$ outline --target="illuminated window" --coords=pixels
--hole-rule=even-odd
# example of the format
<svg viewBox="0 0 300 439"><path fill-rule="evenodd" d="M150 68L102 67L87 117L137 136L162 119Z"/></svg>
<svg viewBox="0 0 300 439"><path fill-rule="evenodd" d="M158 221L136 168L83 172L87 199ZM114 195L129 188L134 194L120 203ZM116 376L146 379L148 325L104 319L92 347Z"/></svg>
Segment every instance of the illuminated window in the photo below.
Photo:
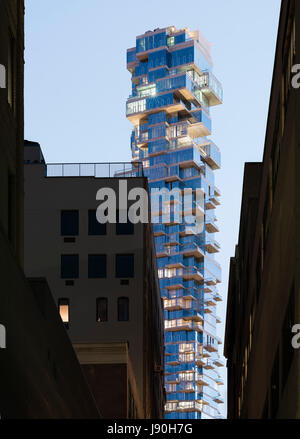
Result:
<svg viewBox="0 0 300 439"><path fill-rule="evenodd" d="M106 322L108 319L108 302L107 298L98 298L96 302L96 321L99 322Z"/></svg>
<svg viewBox="0 0 300 439"><path fill-rule="evenodd" d="M58 307L60 316L62 320L66 327L68 327L69 323L69 299L66 298L62 298L58 300Z"/></svg>
<svg viewBox="0 0 300 439"><path fill-rule="evenodd" d="M129 102L127 105L127 115L145 111L146 109L146 99L142 99L133 102Z"/></svg>
<svg viewBox="0 0 300 439"><path fill-rule="evenodd" d="M139 97L144 97L155 96L156 94L156 86L156 84L147 86L139 87L138 92Z"/></svg>
<svg viewBox="0 0 300 439"><path fill-rule="evenodd" d="M175 43L175 37L173 36L168 38L167 39L167 44L169 47L174 45Z"/></svg>

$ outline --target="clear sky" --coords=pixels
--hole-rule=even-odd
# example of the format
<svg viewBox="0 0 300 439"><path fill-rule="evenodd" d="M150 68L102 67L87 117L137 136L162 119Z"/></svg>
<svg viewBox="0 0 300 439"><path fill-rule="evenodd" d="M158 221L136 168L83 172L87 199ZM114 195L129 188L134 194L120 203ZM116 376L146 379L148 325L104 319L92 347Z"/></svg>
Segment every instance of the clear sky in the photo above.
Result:
<svg viewBox="0 0 300 439"><path fill-rule="evenodd" d="M26 0L25 95L25 138L40 142L47 162L89 162L130 161L130 151L129 142L131 127L125 116L125 103L130 91L130 75L126 68L126 49L135 45L135 36L150 30L171 25L199 29L212 44L215 76L222 82L224 91L224 105L212 108L213 127L212 138L222 151L222 170L216 172L216 184L222 191L222 204L217 210L221 232L215 237L223 247L218 259L222 265L223 283L220 288L224 301L217 313L225 318L229 258L233 255L238 233L244 161L261 161L263 150L280 6L280 0L196 0L192 1L174 0L129 1L75 0ZM223 337L224 323L219 328L219 333Z"/></svg>

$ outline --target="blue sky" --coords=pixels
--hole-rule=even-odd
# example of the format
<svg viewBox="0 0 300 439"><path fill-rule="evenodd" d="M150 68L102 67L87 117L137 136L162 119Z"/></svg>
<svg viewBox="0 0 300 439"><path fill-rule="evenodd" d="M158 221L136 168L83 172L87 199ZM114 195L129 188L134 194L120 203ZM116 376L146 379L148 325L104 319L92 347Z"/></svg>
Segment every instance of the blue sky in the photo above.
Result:
<svg viewBox="0 0 300 439"><path fill-rule="evenodd" d="M214 62L214 74L222 82L224 90L224 105L212 109L213 127L212 138L222 151L222 170L217 171L216 182L222 193L222 204L217 211L221 231L215 238L221 243L222 249L218 259L222 265L223 283L220 288L224 301L217 313L225 318L229 258L233 255L238 233L244 161L261 161L263 150L280 6L280 0L198 0L187 2L180 0L167 1L155 0L148 2L137 1L67 0L26 0L25 93L25 138L40 142L47 162L89 162L130 161L129 141L131 125L125 118L125 103L130 91L130 75L126 68L126 49L135 45L135 36L154 28L172 25L200 30L211 43ZM224 324L219 327L220 336L224 330Z"/></svg>

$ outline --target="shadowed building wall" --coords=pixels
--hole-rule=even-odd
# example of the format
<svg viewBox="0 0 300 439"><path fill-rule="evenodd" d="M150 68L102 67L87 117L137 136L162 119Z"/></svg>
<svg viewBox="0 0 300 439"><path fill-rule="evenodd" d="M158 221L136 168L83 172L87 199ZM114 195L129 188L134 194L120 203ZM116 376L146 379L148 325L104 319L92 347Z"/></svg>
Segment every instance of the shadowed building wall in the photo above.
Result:
<svg viewBox="0 0 300 439"><path fill-rule="evenodd" d="M235 257L231 259L228 298L225 349L228 371L228 418L300 418L300 350L292 348L293 325L300 323L299 279L300 270L299 251L299 225L300 216L299 203L300 129L298 119L300 107L300 90L292 86L292 66L299 63L300 31L300 5L297 0L282 1L277 44L263 159L261 164L246 164L239 236Z"/></svg>

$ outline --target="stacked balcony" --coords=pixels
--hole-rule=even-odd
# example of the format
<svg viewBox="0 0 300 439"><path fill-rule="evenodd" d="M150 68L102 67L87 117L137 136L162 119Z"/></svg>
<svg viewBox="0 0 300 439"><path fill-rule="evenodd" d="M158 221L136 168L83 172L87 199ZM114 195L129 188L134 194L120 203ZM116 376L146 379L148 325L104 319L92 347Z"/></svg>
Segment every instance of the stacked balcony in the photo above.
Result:
<svg viewBox="0 0 300 439"><path fill-rule="evenodd" d="M221 280L220 266L213 258L221 248L214 235L219 231L216 221L215 210L219 203L220 192L215 184L213 171L221 167L220 151L209 137L211 133L210 107L223 103L222 87L212 73L210 63L199 48L205 46L207 55L210 47L202 41L200 47L198 34L185 29L180 31L171 27L148 32L136 38L136 47L127 51L127 66L132 75L132 92L127 101L126 108L127 117L134 125L131 141L133 161L143 161L144 175L148 178L150 189L178 190L179 197L161 197L161 202L152 204L152 215L161 292L164 304L165 322L166 357L165 379L167 394L166 416L181 418L219 417L217 406L221 398L214 385L222 382L215 371L219 364L218 347L220 341L216 336L216 323L220 320L216 313L216 305L221 299L216 287ZM182 196L186 188L191 190L190 203ZM203 218L202 223L190 224L190 218ZM201 187L202 195L201 201L197 198Z"/></svg>

